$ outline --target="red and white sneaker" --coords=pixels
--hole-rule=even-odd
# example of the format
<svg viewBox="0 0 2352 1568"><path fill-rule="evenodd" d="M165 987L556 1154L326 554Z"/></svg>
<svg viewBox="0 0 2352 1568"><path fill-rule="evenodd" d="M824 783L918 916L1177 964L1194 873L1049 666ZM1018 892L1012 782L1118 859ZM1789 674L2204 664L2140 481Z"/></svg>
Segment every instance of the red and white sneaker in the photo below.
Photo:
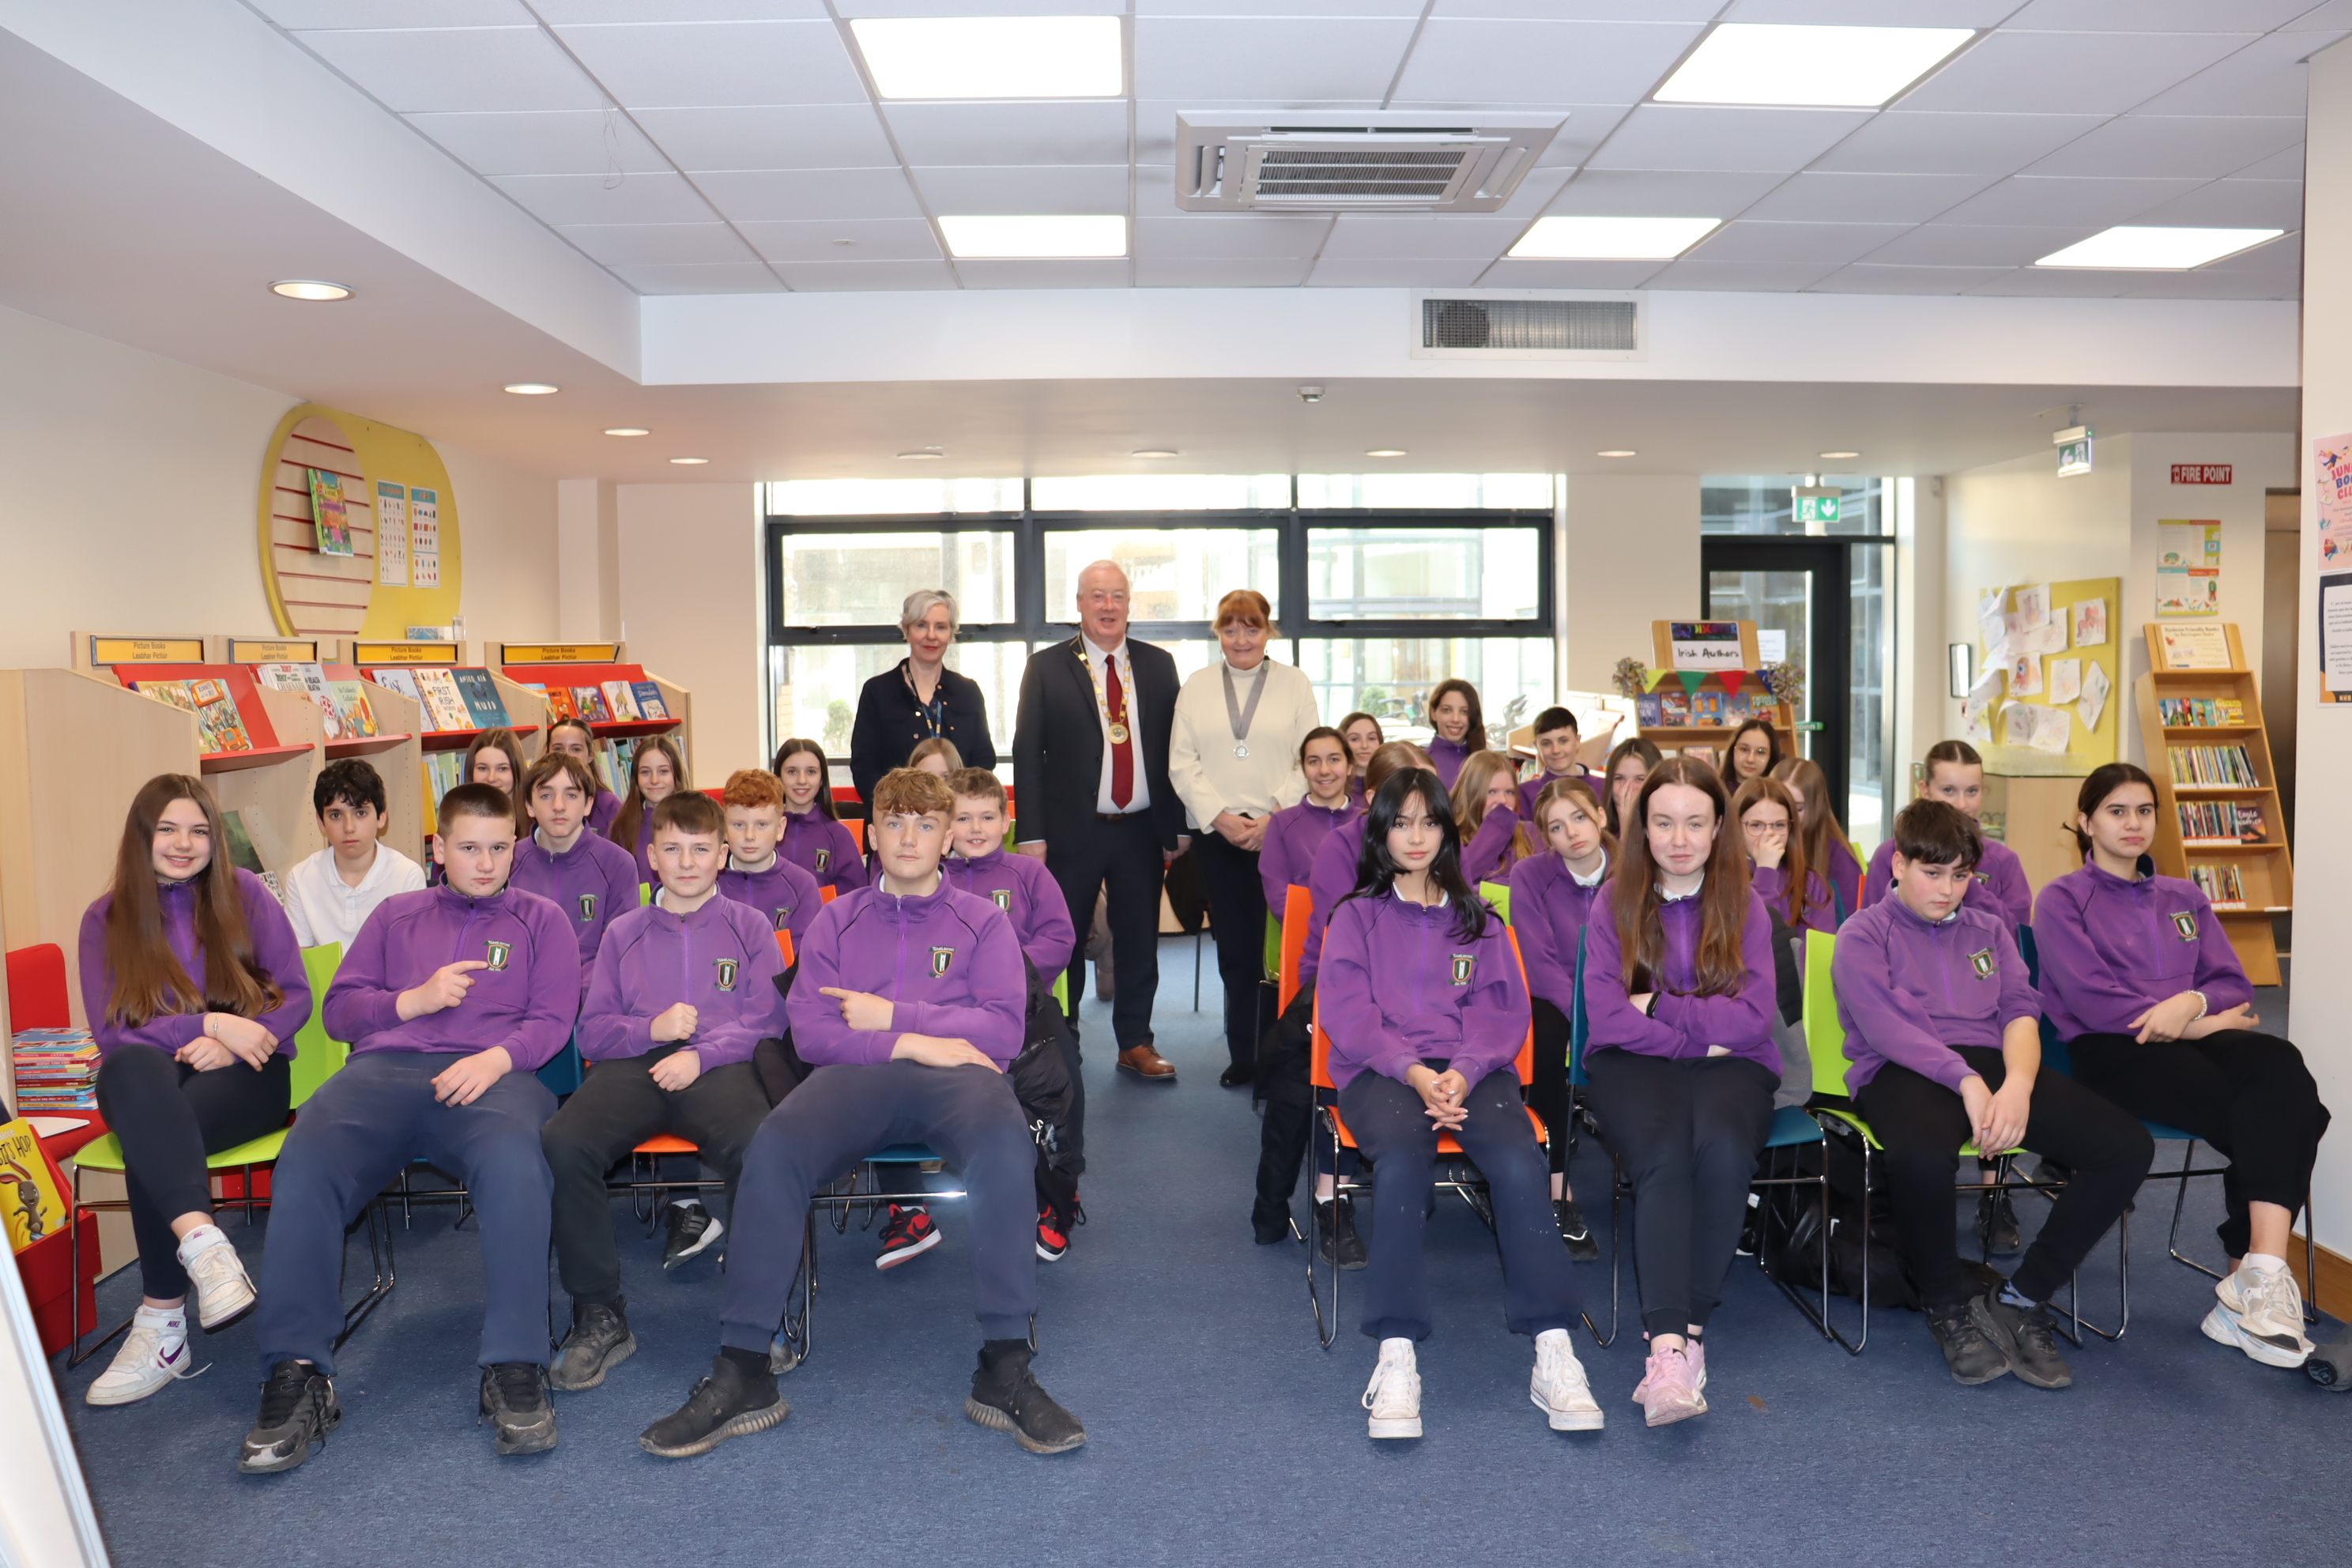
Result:
<svg viewBox="0 0 2352 1568"><path fill-rule="evenodd" d="M1047 1262L1058 1261L1069 1249L1068 1222L1061 1217L1051 1205L1040 1210L1036 1229L1035 1250L1039 1259Z"/></svg>
<svg viewBox="0 0 2352 1568"><path fill-rule="evenodd" d="M943 1238L925 1206L890 1205L888 1217L881 1235L881 1248L876 1258L876 1268L881 1270L888 1270L935 1247Z"/></svg>

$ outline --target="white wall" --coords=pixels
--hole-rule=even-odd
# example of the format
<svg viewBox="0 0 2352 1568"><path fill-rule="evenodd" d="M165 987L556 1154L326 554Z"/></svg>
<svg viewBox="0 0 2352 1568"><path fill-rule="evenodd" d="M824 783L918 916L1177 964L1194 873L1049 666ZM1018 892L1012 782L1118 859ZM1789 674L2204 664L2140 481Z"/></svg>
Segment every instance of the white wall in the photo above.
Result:
<svg viewBox="0 0 2352 1568"><path fill-rule="evenodd" d="M1631 656L1648 665L1653 658L1652 623L1657 619L1696 616L1705 609L1700 600L1699 477L1689 475L1568 476L1562 546L1568 595L1562 611L1569 689L1611 691L1611 674L1618 659Z"/></svg>
<svg viewBox="0 0 2352 1568"><path fill-rule="evenodd" d="M1895 785L1892 808L1898 811L1909 799L1908 768L1930 746L1949 733L1943 726L1948 702L1946 626L1947 511L1944 479L1931 476L1897 479L1894 510L1895 531L1895 656L1892 677L1895 698Z"/></svg>
<svg viewBox="0 0 2352 1568"><path fill-rule="evenodd" d="M2294 484L2294 437L2287 434L2233 435L2147 433L2132 437L2128 454L2131 475L2131 563L2116 626L2125 636L2126 689L2149 668L2144 627L2153 617L2158 521L2219 521L2222 525L2221 621L2239 624L2245 657L2259 673L2263 643L2266 489ZM2169 479L2174 464L2230 464L2233 481L2228 486L2172 486Z"/></svg>
<svg viewBox="0 0 2352 1568"><path fill-rule="evenodd" d="M733 769L764 765L759 548L761 523L756 486L746 484L623 485L618 489L620 620L630 658L690 691L695 744L688 763L696 787L715 786Z"/></svg>
<svg viewBox="0 0 2352 1568"><path fill-rule="evenodd" d="M468 639L535 640L558 636L558 562L555 481L520 470L446 441L436 441L459 506L464 559L461 612L465 617Z"/></svg>
<svg viewBox="0 0 2352 1568"><path fill-rule="evenodd" d="M2352 966L2344 963L2344 931L2352 925L2352 835L2304 830L2294 840L2297 937L2286 1026L2318 1080L2323 1098L2337 1113L2336 1128L2322 1145L2314 1194L2319 1241L2341 1255L2352 1255ZM2352 369L2344 355L2352 340L2352 285L2339 266L2310 266L2311 258L2341 257L2352 243L2352 213L2338 202L2310 202L2305 213L2305 389L2302 429L2311 438L2352 431ZM2296 768L2303 821L2317 822L2322 802L2339 802L2352 763L2352 706L2319 703L2315 492L2307 481L2303 487L2302 530L2305 584L2300 614L2303 675L2298 683ZM2307 188L2324 193L2340 191L2352 178L2352 48L2339 43L2310 60ZM2295 456L2298 471L2308 472L2308 447ZM2339 1314L2346 1309L2338 1299L2329 1308Z"/></svg>

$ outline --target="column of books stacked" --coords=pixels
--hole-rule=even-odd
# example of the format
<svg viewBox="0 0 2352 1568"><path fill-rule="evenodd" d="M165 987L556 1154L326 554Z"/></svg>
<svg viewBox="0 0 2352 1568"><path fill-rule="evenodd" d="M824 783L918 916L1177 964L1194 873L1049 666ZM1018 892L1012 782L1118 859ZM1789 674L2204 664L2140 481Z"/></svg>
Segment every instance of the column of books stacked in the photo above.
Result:
<svg viewBox="0 0 2352 1568"><path fill-rule="evenodd" d="M18 1115L96 1110L95 1083L100 1057L90 1032L85 1029L28 1029L15 1033L11 1043Z"/></svg>

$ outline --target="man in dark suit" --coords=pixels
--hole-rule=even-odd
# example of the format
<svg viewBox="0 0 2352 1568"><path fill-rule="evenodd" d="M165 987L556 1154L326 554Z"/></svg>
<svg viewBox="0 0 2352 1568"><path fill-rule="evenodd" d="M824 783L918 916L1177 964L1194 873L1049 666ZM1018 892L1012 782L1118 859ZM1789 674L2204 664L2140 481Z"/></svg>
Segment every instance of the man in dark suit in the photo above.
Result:
<svg viewBox="0 0 2352 1568"><path fill-rule="evenodd" d="M1154 1049L1150 1023L1158 983L1159 912L1164 866L1181 848L1185 812L1168 774L1169 742L1179 683L1171 656L1155 646L1129 640L1129 584L1118 564L1105 560L1085 567L1076 580L1080 636L1034 654L1024 669L1013 743L1018 849L1045 859L1066 896L1075 929L1090 928L1098 889L1105 889L1114 966L1113 1019L1118 1068L1151 1082L1174 1084L1176 1069ZM1083 947L1068 971L1073 1018L1084 988Z"/></svg>

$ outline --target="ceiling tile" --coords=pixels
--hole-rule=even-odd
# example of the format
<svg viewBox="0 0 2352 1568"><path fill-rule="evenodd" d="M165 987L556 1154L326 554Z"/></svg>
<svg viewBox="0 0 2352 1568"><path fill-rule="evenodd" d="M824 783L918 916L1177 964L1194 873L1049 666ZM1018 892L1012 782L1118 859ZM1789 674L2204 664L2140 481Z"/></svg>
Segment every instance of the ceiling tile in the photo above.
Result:
<svg viewBox="0 0 2352 1568"><path fill-rule="evenodd" d="M838 32L830 20L656 25L572 26L557 29L561 37L618 101L630 108L860 103L869 101Z"/></svg>
<svg viewBox="0 0 2352 1568"><path fill-rule="evenodd" d="M1742 212L1781 183L1784 176L1770 174L1696 173L1664 170L1606 170L1588 168L1565 184L1548 209L1551 213L1581 216L1701 216L1727 218Z"/></svg>
<svg viewBox="0 0 2352 1568"><path fill-rule="evenodd" d="M2198 187L2201 179L2097 179L2038 176L2015 176L1998 183L1941 216L1941 221L1956 224L2019 225L2077 225L2088 232L2133 220L2137 216Z"/></svg>
<svg viewBox="0 0 2352 1568"><path fill-rule="evenodd" d="M542 221L554 226L594 224L690 224L709 222L714 216L709 206L682 176L674 173L652 173L610 177L594 174L494 176L489 182Z"/></svg>
<svg viewBox="0 0 2352 1568"><path fill-rule="evenodd" d="M2103 124L2105 116L2074 114L1947 113L1913 111L1907 109L1881 113L1822 157L1819 167L1832 172L2006 175Z"/></svg>
<svg viewBox="0 0 2352 1568"><path fill-rule="evenodd" d="M2279 238L2217 261L2200 270L2260 273L2279 278L2299 278L2302 271L2304 245L2302 236L2297 232L2291 231Z"/></svg>
<svg viewBox="0 0 2352 1568"><path fill-rule="evenodd" d="M1316 265L1308 281L1314 286L1330 287L1473 287L1490 263L1484 259L1412 258L1334 258L1327 256Z"/></svg>
<svg viewBox="0 0 2352 1568"><path fill-rule="evenodd" d="M940 258L940 251L930 226L919 218L877 221L775 222L746 223L739 226L745 237L767 260L782 263L902 260L931 260Z"/></svg>
<svg viewBox="0 0 2352 1568"><path fill-rule="evenodd" d="M635 110L635 118L677 166L692 174L706 171L880 167L895 168L898 164L874 108L863 103L839 106L652 109Z"/></svg>
<svg viewBox="0 0 2352 1568"><path fill-rule="evenodd" d="M2300 278L2280 280L2252 275L2222 273L2205 268L2188 272L2163 274L2126 291L2126 297L2189 299L2296 300L2300 297Z"/></svg>
<svg viewBox="0 0 2352 1568"><path fill-rule="evenodd" d="M1675 23L1703 26L1721 10L1721 0L1437 0L1431 12L1433 18L1524 19L1598 22Z"/></svg>
<svg viewBox="0 0 2352 1568"><path fill-rule="evenodd" d="M534 26L307 32L297 35L299 40L394 111L603 110L607 104L602 93L546 33Z"/></svg>
<svg viewBox="0 0 2352 1568"><path fill-rule="evenodd" d="M559 26L572 24L667 22L673 23L824 17L824 0L532 0L533 7L547 24Z"/></svg>
<svg viewBox="0 0 2352 1568"><path fill-rule="evenodd" d="M2236 178L2303 182L2305 173L2305 147L2300 142L2272 156L2231 172Z"/></svg>
<svg viewBox="0 0 2352 1568"><path fill-rule="evenodd" d="M1524 220L1466 216L1377 216L1353 214L1339 216L1322 248L1323 259L1375 260L1402 258L1464 258L1491 261L1518 239L1528 226Z"/></svg>
<svg viewBox="0 0 2352 1568"><path fill-rule="evenodd" d="M1316 256L1333 223L1328 216L1188 214L1179 216L1140 216L1134 225L1138 258L1162 261L1227 260L1307 260Z"/></svg>
<svg viewBox="0 0 2352 1568"><path fill-rule="evenodd" d="M889 103L883 111L908 165L1048 164L1127 164L1129 104L1123 100L1097 101L955 103Z"/></svg>
<svg viewBox="0 0 2352 1568"><path fill-rule="evenodd" d="M2191 226L2300 227L2304 220L2305 189L2300 181L2232 179L2209 182L2172 200L2149 208L2134 217L2136 223Z"/></svg>
<svg viewBox="0 0 2352 1568"><path fill-rule="evenodd" d="M1268 14L1286 18L1357 17L1400 17L1410 21L1418 18L1423 8L1423 0L1274 0L1259 8ZM1243 14L1243 0L1137 0L1134 9L1139 17L1204 17L1229 19Z"/></svg>
<svg viewBox="0 0 2352 1568"><path fill-rule="evenodd" d="M1633 102L1645 99L1700 34L1700 26L1684 24L1432 19L1423 29L1397 87L1397 97L1421 100Z"/></svg>
<svg viewBox="0 0 2352 1568"><path fill-rule="evenodd" d="M1034 0L839 0L834 8L844 17L883 17L893 18L1035 16L1045 9ZM1055 0L1050 11L1056 16L1122 16L1126 9L1119 0Z"/></svg>
<svg viewBox="0 0 2352 1568"><path fill-rule="evenodd" d="M1523 224L1539 215L1547 209L1571 176L1571 171L1566 168L1548 169L1539 166L1530 172L1495 216L1513 218Z"/></svg>
<svg viewBox="0 0 2352 1568"><path fill-rule="evenodd" d="M2021 297L2092 298L2119 298L2148 279L2147 272L2066 268L2039 268L2028 267L2011 271L1969 289L1969 294Z"/></svg>
<svg viewBox="0 0 2352 1568"><path fill-rule="evenodd" d="M1072 167L932 167L910 171L932 213L944 215L1046 215L1126 214L1129 207L1129 174L1125 165Z"/></svg>
<svg viewBox="0 0 2352 1568"><path fill-rule="evenodd" d="M609 171L632 174L667 171L672 165L622 113L611 110L507 113L438 113L408 116L409 122L471 169L483 175L604 174Z"/></svg>
<svg viewBox="0 0 2352 1568"><path fill-rule="evenodd" d="M2116 113L2144 106L2146 100L2250 42L2251 34L2117 33L2017 33L2003 31L1986 37L1901 100L1907 110L1988 112Z"/></svg>
<svg viewBox="0 0 2352 1568"><path fill-rule="evenodd" d="M614 267L612 271L633 288L645 294L727 294L783 291L784 286L768 268L755 264L676 264Z"/></svg>
<svg viewBox="0 0 2352 1568"><path fill-rule="evenodd" d="M1829 265L1758 261L1715 261L1689 258L1671 264L1644 286L1663 289L1772 291L1801 290L1836 268Z"/></svg>
<svg viewBox="0 0 2352 1568"><path fill-rule="evenodd" d="M2010 30L2052 30L2259 33L2281 26L2312 8L2313 0L2032 0L2000 24Z"/></svg>
<svg viewBox="0 0 2352 1568"><path fill-rule="evenodd" d="M906 260L787 264L780 268L793 289L805 291L849 291L954 289L959 286L954 273L944 260L924 261Z"/></svg>
<svg viewBox="0 0 2352 1568"><path fill-rule="evenodd" d="M2023 267L2085 237L2101 226L2005 226L1929 224L1914 228L1867 257L1870 262L1932 266Z"/></svg>
<svg viewBox="0 0 2352 1568"><path fill-rule="evenodd" d="M1269 104L1329 99L1382 99L1398 68L1415 25L1412 16L1381 17L1358 15L1345 18L1287 18L1141 16L1134 23L1134 90L1139 99L1181 99L1205 101L1258 100Z"/></svg>
<svg viewBox="0 0 2352 1568"><path fill-rule="evenodd" d="M567 226L556 230L593 259L609 266L686 264L755 264L757 259L736 233L722 223Z"/></svg>
<svg viewBox="0 0 2352 1568"><path fill-rule="evenodd" d="M1131 279L1129 263L1122 259L996 259L957 262L957 272L967 289L1058 289L1078 288L1128 288Z"/></svg>
<svg viewBox="0 0 2352 1568"><path fill-rule="evenodd" d="M1305 258L1175 258L1138 257L1135 279L1139 287L1182 288L1295 287L1304 284L1311 264Z"/></svg>
<svg viewBox="0 0 2352 1568"><path fill-rule="evenodd" d="M1808 171L1794 174L1742 214L1743 217L1788 221L1916 223L1929 220L1983 189L1993 176L1983 174L1902 174Z"/></svg>
<svg viewBox="0 0 2352 1568"><path fill-rule="evenodd" d="M2305 106L2308 73L2304 59L2346 35L2339 25L2326 31L2301 30L2271 34L2137 107L2142 112L2164 114L2237 114L2271 115L2299 113Z"/></svg>
<svg viewBox="0 0 2352 1568"><path fill-rule="evenodd" d="M509 25L535 26L534 18L520 0L253 0L253 9L288 30L330 29L429 28Z"/></svg>
<svg viewBox="0 0 2352 1568"><path fill-rule="evenodd" d="M1870 119L1869 111L1764 108L1729 108L1644 103L1634 110L1591 162L1594 168L1790 173L1806 166Z"/></svg>
<svg viewBox="0 0 2352 1568"><path fill-rule="evenodd" d="M1479 281L1483 288L1628 289L1639 288L1665 265L1658 260L1556 260L1516 259L1506 257L1496 261Z"/></svg>
<svg viewBox="0 0 2352 1568"><path fill-rule="evenodd" d="M819 221L841 219L919 218L923 214L901 171L887 169L713 172L696 175L696 183L726 217L740 221Z"/></svg>
<svg viewBox="0 0 2352 1568"><path fill-rule="evenodd" d="M2109 176L2221 176L2302 142L2303 118L2126 115L2112 120L2024 171L2033 174Z"/></svg>
<svg viewBox="0 0 2352 1568"><path fill-rule="evenodd" d="M1899 14L1891 15L1887 0L1736 0L1721 13L1724 20L1755 24L1813 25L1887 25L1891 23L1918 26L1964 26L1980 28L1995 26L2016 9L2016 0L1900 0Z"/></svg>
<svg viewBox="0 0 2352 1568"><path fill-rule="evenodd" d="M1906 295L1948 295L1964 292L2013 268L1996 267L1895 266L1872 263L1860 263L1842 268L1811 286L1814 291Z"/></svg>
<svg viewBox="0 0 2352 1568"><path fill-rule="evenodd" d="M1716 230L1685 258L1716 262L1759 262L1816 265L1822 268L1843 265L1878 249L1913 226L1904 223L1807 223L1742 220Z"/></svg>

